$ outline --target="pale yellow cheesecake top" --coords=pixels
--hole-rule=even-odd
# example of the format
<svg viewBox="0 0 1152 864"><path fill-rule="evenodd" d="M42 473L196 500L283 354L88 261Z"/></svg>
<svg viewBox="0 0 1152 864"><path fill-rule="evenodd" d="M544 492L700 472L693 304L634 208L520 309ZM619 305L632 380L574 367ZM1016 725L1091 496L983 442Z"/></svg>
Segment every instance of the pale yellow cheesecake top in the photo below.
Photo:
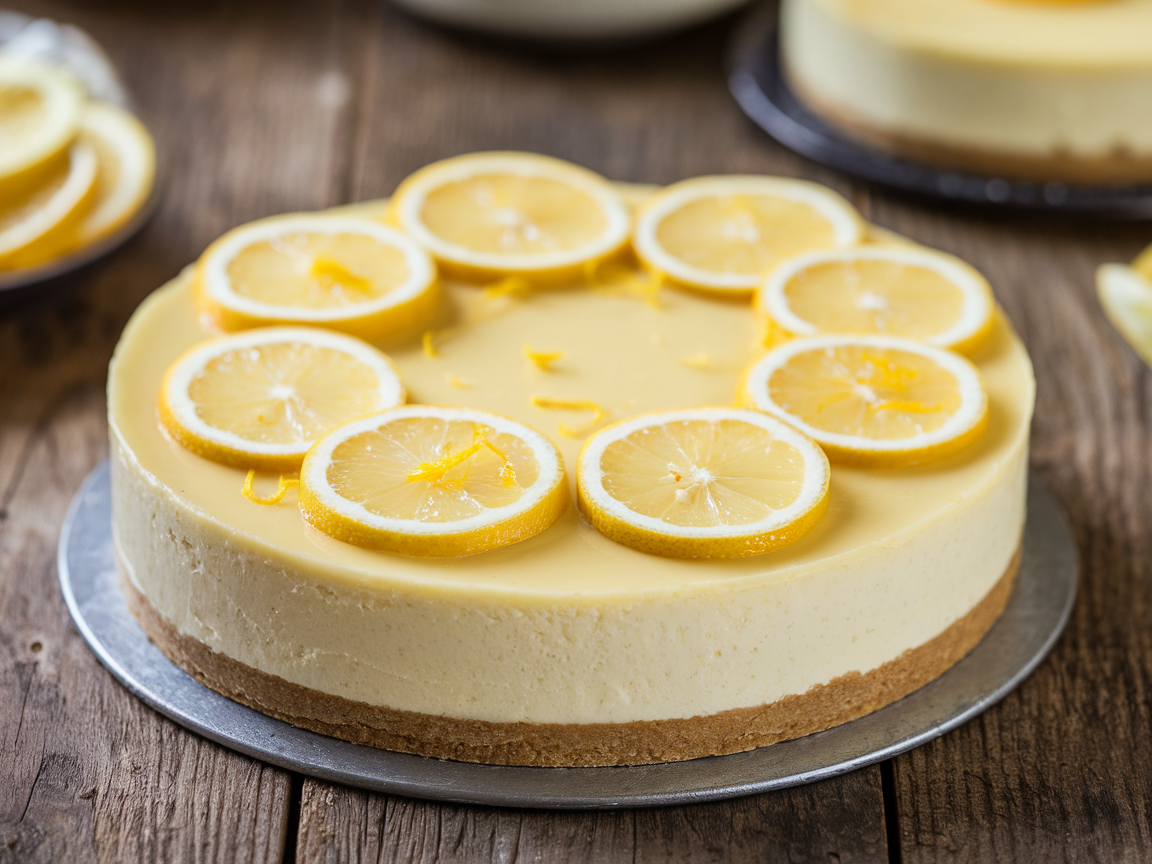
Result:
<svg viewBox="0 0 1152 864"><path fill-rule="evenodd" d="M602 537L571 507L559 523L526 543L461 559L418 559L373 552L333 540L304 525L292 494L279 505L261 507L240 495L245 472L203 460L164 436L156 420L156 397L165 368L186 348L211 335L193 313L189 274L184 274L147 300L128 327L114 358L109 387L111 425L145 470L209 518L229 526L239 543L271 547L306 571L322 571L326 579L423 590L509 593L546 602L558 596L595 603L607 596L625 596L769 575L785 578L847 560L868 544L891 543L948 509L961 494L997 477L1006 456L1026 441L1033 397L1032 371L1024 349L1003 320L977 360L991 399L988 432L968 452L944 462L916 468L876 471L834 468L830 510L812 532L788 548L748 560L676 561L633 552ZM733 404L739 375L757 352L749 307L671 290L663 291L657 308L623 288L541 290L526 297L490 297L475 286L446 284L447 317L435 331L436 356L429 356L418 338L383 346L398 365L412 402L480 407L514 417L548 434L561 449L571 483L582 438L561 434L560 425L577 426L591 418L587 412L537 408L533 396L596 402L611 420L658 409ZM536 350L563 352L551 373L538 369L523 356L526 343ZM262 482L274 489L276 479L269 475Z"/></svg>
<svg viewBox="0 0 1152 864"><path fill-rule="evenodd" d="M1111 69L1152 67L1152 0L805 0L822 5L832 15L893 43L930 53L1014 65L1048 66L1057 68L1102 67Z"/></svg>

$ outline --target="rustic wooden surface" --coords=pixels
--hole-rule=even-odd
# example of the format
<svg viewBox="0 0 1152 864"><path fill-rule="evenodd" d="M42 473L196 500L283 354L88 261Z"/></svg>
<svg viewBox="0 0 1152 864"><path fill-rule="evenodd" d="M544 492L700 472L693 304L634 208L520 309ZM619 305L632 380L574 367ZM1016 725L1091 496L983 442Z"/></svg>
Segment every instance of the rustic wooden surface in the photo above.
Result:
<svg viewBox="0 0 1152 864"><path fill-rule="evenodd" d="M15 4L22 10L77 22L102 41L123 71L159 144L165 197L153 223L123 251L66 284L67 292L5 312L0 328L0 862L559 861L819 861L823 862L1138 861L1152 849L1152 531L1152 376L1105 323L1090 288L1097 263L1131 258L1152 236L1152 226L1031 220L929 207L870 191L782 150L746 122L726 93L720 62L731 19L632 51L581 57L515 50L427 27L375 0L170 4L36 0ZM987 273L1034 357L1040 390L1031 458L1069 509L1083 555L1083 587L1069 630L1050 658L1016 693L972 723L893 762L808 787L718 804L623 813L554 813L443 805L368 793L291 775L214 746L144 708L117 685L87 650L68 618L55 583L55 543L68 499L106 450L102 380L115 339L135 305L226 228L254 217L387 195L403 175L436 157L489 148L531 149L573 159L616 179L660 183L702 173L759 172L809 177L841 189L876 222L967 258Z"/></svg>

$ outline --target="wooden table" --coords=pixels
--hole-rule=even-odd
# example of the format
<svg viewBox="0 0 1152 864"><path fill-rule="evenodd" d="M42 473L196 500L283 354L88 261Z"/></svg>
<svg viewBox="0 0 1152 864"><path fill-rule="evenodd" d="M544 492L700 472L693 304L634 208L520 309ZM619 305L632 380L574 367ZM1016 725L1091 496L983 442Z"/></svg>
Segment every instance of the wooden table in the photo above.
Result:
<svg viewBox="0 0 1152 864"><path fill-rule="evenodd" d="M924 206L865 188L786 152L746 121L726 92L720 62L731 19L637 50L586 57L512 50L431 28L372 0L182 4L29 0L20 9L78 23L102 41L125 74L158 141L165 196L158 214L138 240L80 278L67 298L22 308L0 321L0 862L561 861L783 861L860 862L1141 860L1152 852L1152 464L1152 376L1105 322L1091 290L1098 263L1130 259L1152 236L1152 225L1041 221ZM890 762L811 786L723 803L635 812L551 813L436 804L333 786L261 764L189 734L136 701L100 666L68 619L56 582L55 549L66 505L84 476L107 452L103 387L106 365L119 332L136 305L227 228L260 216L388 195L402 176L437 157L495 148L534 150L576 160L614 179L661 183L704 173L749 172L808 177L842 190L875 222L966 258L985 272L1034 357L1039 389L1031 460L1069 509L1084 563L1081 590L1070 626L1051 656L1017 692L965 727Z"/></svg>

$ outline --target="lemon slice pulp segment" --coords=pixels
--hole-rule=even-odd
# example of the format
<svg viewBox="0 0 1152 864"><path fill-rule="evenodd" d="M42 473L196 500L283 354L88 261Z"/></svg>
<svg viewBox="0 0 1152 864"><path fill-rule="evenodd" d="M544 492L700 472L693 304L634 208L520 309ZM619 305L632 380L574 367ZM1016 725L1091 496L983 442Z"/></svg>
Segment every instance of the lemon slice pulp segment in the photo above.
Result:
<svg viewBox="0 0 1152 864"><path fill-rule="evenodd" d="M42 184L28 191L4 197L0 202L0 268L27 266L41 261L57 253L66 240L69 229L84 213L94 194L97 171L97 158L94 149L81 141L70 147L67 161L56 166Z"/></svg>
<svg viewBox="0 0 1152 864"><path fill-rule="evenodd" d="M978 370L969 361L955 353L901 338L872 336L824 336L793 340L767 353L751 367L746 376L742 397L745 404L788 421L818 442L833 461L866 467L896 467L916 464L950 455L967 447L981 435L987 423L988 399Z"/></svg>
<svg viewBox="0 0 1152 864"><path fill-rule="evenodd" d="M783 337L808 336L823 333L873 334L908 338L938 347L965 352L975 350L989 333L995 317L991 290L984 278L966 263L942 253L912 247L864 246L841 250L826 250L808 253L786 261L773 271L757 293L756 309L771 331Z"/></svg>
<svg viewBox="0 0 1152 864"><path fill-rule="evenodd" d="M428 254L404 234L373 221L352 217L316 214L303 214L265 219L243 225L222 236L205 251L197 265L197 296L202 308L226 331L270 324L309 324L331 328L372 340L384 339L421 326L436 307L436 268Z"/></svg>
<svg viewBox="0 0 1152 864"><path fill-rule="evenodd" d="M816 249L847 247L863 241L865 223L849 203L833 191L817 184L783 178L751 176L719 176L690 179L667 187L645 203L637 217L632 246L646 266L679 284L706 291L746 296L760 285L766 274L787 258Z"/></svg>
<svg viewBox="0 0 1152 864"><path fill-rule="evenodd" d="M224 336L196 345L177 359L166 373L158 402L161 424L176 441L200 456L240 468L288 472L299 467L308 449L327 432L355 419L404 403L405 391L392 361L370 345L352 337L318 328L296 327L267 327Z"/></svg>
<svg viewBox="0 0 1152 864"><path fill-rule="evenodd" d="M57 157L62 156L77 134L85 96L81 85L67 73L37 63L0 60L0 192L14 194L39 181L42 170Z"/></svg>
<svg viewBox="0 0 1152 864"><path fill-rule="evenodd" d="M304 518L317 529L343 542L398 554L444 557L470 555L519 542L543 531L555 522L568 506L568 491L561 457L555 446L540 433L516 421L476 409L408 405L351 423L327 435L307 455L301 473L300 502Z"/></svg>
<svg viewBox="0 0 1152 864"><path fill-rule="evenodd" d="M599 175L567 162L534 154L506 152L470 154L431 164L400 183L391 205L391 220L426 248L448 271L468 279L490 279L508 275L547 280L581 274L586 262L599 260L618 252L627 242L631 226L631 214L622 196Z"/></svg>
<svg viewBox="0 0 1152 864"><path fill-rule="evenodd" d="M581 509L595 528L612 540L650 554L689 558L731 558L758 555L794 542L817 522L827 508L830 477L829 462L818 445L795 429L763 413L737 408L702 408L644 414L603 429L587 441L578 460L578 498Z"/></svg>

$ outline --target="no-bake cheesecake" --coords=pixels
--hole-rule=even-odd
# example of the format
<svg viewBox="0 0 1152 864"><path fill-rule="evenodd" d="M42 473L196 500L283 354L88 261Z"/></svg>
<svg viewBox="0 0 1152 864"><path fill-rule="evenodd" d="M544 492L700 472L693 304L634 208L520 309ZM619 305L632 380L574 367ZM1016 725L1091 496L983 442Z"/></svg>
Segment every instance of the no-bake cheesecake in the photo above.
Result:
<svg viewBox="0 0 1152 864"><path fill-rule="evenodd" d="M166 432L155 407L167 367L218 331L198 302L191 269L149 297L128 324L111 365L109 392L115 539L128 603L148 634L169 657L217 691L294 724L361 743L448 759L518 765L609 765L678 760L750 749L844 723L896 700L945 671L977 643L1007 602L1019 559L1034 384L1028 355L1000 312L969 360L987 398L986 429L960 452L910 467L832 467L825 506L789 545L749 557L680 559L629 547L600 533L581 509L570 505L527 539L464 557L398 554L335 538L305 519L291 489L263 506L241 493L247 470L197 455ZM636 289L647 276L626 258L577 279L527 291L441 280L441 315L429 328L375 344L391 358L413 405L447 405L496 413L544 433L562 457L573 504L580 451L596 424L659 411L733 405L747 367L763 352L751 306L696 291ZM351 210L358 218L385 218L383 203ZM277 488L275 474L257 474L257 495Z"/></svg>

